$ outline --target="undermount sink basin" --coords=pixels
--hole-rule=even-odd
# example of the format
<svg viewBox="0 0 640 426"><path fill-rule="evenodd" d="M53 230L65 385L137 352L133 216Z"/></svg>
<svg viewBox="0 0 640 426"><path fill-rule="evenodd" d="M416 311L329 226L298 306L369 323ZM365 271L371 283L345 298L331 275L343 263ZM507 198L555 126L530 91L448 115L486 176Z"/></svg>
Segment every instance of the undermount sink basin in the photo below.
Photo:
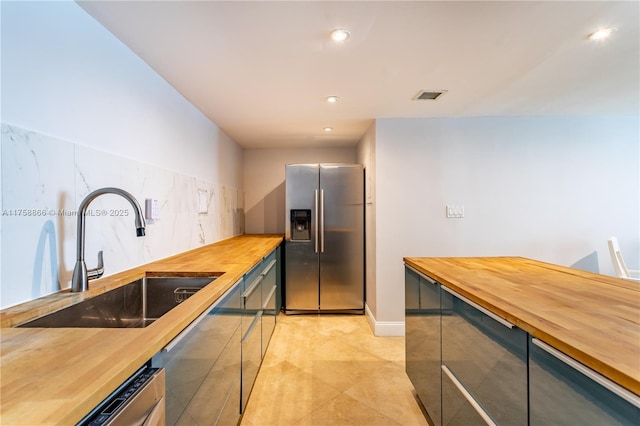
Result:
<svg viewBox="0 0 640 426"><path fill-rule="evenodd" d="M149 325L217 278L215 275L207 277L145 277L63 309L46 315L21 325L18 327L33 327L56 328L66 327L79 328L143 328Z"/></svg>

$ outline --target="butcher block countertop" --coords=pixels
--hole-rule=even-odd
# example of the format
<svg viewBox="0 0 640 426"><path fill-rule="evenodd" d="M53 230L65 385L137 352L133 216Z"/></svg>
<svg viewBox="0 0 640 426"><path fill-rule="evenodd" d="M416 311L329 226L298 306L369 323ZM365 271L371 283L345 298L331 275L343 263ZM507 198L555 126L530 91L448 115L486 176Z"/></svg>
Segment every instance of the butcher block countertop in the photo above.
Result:
<svg viewBox="0 0 640 426"><path fill-rule="evenodd" d="M404 258L405 263L498 315L634 393L640 396L640 283L619 279L519 257L492 257L488 258Z"/></svg>
<svg viewBox="0 0 640 426"><path fill-rule="evenodd" d="M90 282L88 291L83 293L64 291L0 311L0 425L14 425L76 424L81 419L204 311L265 256L278 246L282 240L281 235L244 235L225 240ZM214 282L192 296L146 328L134 329L67 328L11 328L17 325L145 276L144 275L219 276Z"/></svg>

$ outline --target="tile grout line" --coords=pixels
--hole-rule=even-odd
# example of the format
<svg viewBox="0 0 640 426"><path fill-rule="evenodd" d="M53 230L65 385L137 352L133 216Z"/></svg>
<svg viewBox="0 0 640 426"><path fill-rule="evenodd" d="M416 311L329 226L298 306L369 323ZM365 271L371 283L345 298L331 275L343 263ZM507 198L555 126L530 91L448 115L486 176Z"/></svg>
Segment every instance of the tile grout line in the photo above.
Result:
<svg viewBox="0 0 640 426"><path fill-rule="evenodd" d="M337 393L325 400L312 396L305 392L310 410L299 418L299 412L293 415L298 419L285 424L306 424L305 419L331 418L343 424L350 423L353 419L345 418L345 412L335 413L335 405L339 404L345 411L345 401L351 400L355 404L353 409L359 412L353 416L366 416L366 412L375 412L374 420L379 422L381 418L386 419L384 424L403 425L388 415L395 411L387 406L386 413L380 410L374 400L367 400L371 396L365 389L367 380L371 380L371 385L375 387L381 381L386 382L381 376L376 377L376 371L388 375L403 374L404 370L400 364L404 362L404 344L396 338L379 338L372 335L365 318L353 316L325 316L319 315L314 317L280 317L267 352L267 356L258 376L262 390L268 389L267 383L282 380L282 371L287 367L290 381L303 383L306 379L314 387L313 383L322 383L320 394L330 392L326 395ZM282 406L293 402L274 400L269 396L253 392L241 425L248 426L276 426L277 422L274 418L261 418L258 424L252 413L274 412L274 404ZM348 351L349 355L357 359L336 359L314 358L321 353L315 353L311 350L307 353L302 348L310 348L310 342L320 342L320 346L331 347L331 344ZM410 384L406 386L401 379L395 382L399 386L395 393L406 400L400 404L407 404L405 394L410 394ZM331 378L317 373L323 369L339 368L332 372L338 375ZM415 418L415 424L426 425L426 421ZM278 413L277 418L282 419L284 414ZM345 377L339 376L342 371L346 373ZM318 370L313 368L317 361ZM313 408L314 401L319 404ZM343 352L337 352L339 357Z"/></svg>

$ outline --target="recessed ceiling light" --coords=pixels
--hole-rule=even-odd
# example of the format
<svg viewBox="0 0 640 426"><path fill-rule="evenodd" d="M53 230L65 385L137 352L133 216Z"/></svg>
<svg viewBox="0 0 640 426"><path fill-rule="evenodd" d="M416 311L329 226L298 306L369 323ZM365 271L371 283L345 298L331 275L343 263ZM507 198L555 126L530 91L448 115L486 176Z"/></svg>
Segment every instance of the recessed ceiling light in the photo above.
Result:
<svg viewBox="0 0 640 426"><path fill-rule="evenodd" d="M331 127L324 127L323 131L324 130L326 132L330 132L334 129Z"/></svg>
<svg viewBox="0 0 640 426"><path fill-rule="evenodd" d="M603 40L611 36L614 31L615 33L616 29L615 27L605 27L607 28L602 28L588 35L588 39L591 40Z"/></svg>
<svg viewBox="0 0 640 426"><path fill-rule="evenodd" d="M350 33L348 30L344 29L334 29L330 34L331 39L337 42L341 42L346 40L350 37Z"/></svg>
<svg viewBox="0 0 640 426"><path fill-rule="evenodd" d="M328 96L326 99L326 101L330 103L334 103L338 102L339 98L338 96Z"/></svg>

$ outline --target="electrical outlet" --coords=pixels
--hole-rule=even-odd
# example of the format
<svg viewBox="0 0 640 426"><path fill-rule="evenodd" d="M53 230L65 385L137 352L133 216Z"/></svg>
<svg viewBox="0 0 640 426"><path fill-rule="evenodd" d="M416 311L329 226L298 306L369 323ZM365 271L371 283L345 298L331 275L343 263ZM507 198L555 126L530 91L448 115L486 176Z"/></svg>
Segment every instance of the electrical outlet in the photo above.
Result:
<svg viewBox="0 0 640 426"><path fill-rule="evenodd" d="M446 205L446 217L449 218L464 218L464 205L457 205L451 204L453 205Z"/></svg>

